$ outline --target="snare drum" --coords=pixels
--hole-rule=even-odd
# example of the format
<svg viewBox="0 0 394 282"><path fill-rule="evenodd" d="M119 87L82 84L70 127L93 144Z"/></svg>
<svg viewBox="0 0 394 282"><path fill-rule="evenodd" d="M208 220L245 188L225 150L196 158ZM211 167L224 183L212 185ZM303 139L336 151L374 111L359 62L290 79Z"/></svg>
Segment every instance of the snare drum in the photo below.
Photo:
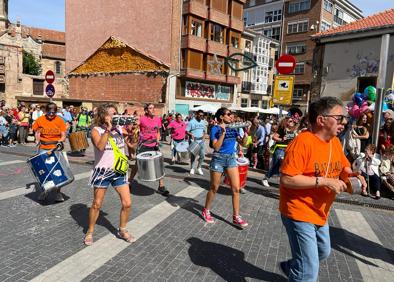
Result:
<svg viewBox="0 0 394 282"><path fill-rule="evenodd" d="M86 132L82 131L78 131L70 134L69 139L71 150L72 151L80 151L88 148L89 146L88 140L87 137Z"/></svg>
<svg viewBox="0 0 394 282"><path fill-rule="evenodd" d="M137 156L138 178L142 181L157 181L165 176L164 167L164 159L162 153L157 151L146 151L148 152L139 153Z"/></svg>
<svg viewBox="0 0 394 282"><path fill-rule="evenodd" d="M189 143L187 141L183 141L176 144L175 149L179 155L182 160L188 159L189 155L188 149L189 147Z"/></svg>
<svg viewBox="0 0 394 282"><path fill-rule="evenodd" d="M199 143L195 141L191 142L188 149L191 154L195 156L199 155L200 149L201 148Z"/></svg>
<svg viewBox="0 0 394 282"><path fill-rule="evenodd" d="M27 162L30 167L33 174L40 186L44 191L49 191L56 188L60 188L70 183L74 180L74 177L69 166L67 161L64 157L62 152L54 151L46 152L34 156L28 159Z"/></svg>
<svg viewBox="0 0 394 282"><path fill-rule="evenodd" d="M245 187L247 179L247 174L249 166L249 161L247 158L243 157L237 159L238 171L239 171L240 187L241 188ZM228 185L230 185L230 181L226 175L224 179L224 183Z"/></svg>

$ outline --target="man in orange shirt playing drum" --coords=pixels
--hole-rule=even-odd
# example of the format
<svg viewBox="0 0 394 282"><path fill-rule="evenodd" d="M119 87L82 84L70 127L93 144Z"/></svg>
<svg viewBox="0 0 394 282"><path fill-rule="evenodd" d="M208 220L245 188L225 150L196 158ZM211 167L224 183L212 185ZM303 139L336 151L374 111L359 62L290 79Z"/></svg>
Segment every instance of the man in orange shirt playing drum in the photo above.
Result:
<svg viewBox="0 0 394 282"><path fill-rule="evenodd" d="M348 186L339 178L342 173L347 174L352 173L351 165L344 155L340 141L336 136L342 130L347 121L344 112L343 104L339 99L332 97L323 97L310 105L309 112L309 118L312 130L299 134L287 148L281 171L280 186L280 209L282 220L287 232L292 253L292 259L280 264L281 269L288 277L290 281L317 281L319 269L319 261L327 258L330 253L330 242L329 227L327 222L331 206L337 194L345 191ZM363 178L363 186L367 185Z"/></svg>

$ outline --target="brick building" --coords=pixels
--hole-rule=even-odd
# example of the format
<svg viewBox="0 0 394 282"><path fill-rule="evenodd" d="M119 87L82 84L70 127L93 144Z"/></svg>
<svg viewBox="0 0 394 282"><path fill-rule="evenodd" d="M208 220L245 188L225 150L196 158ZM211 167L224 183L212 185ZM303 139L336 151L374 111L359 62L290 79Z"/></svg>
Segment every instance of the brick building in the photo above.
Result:
<svg viewBox="0 0 394 282"><path fill-rule="evenodd" d="M54 71L56 78L54 85L56 90L55 101L60 104L67 99L67 84L63 77L65 70L65 36L64 32L57 31L24 26L18 22L15 24L10 23L8 19L8 0L2 0L0 3L0 99L4 99L10 106L16 106L18 102L35 103L45 103L50 100L44 94L46 83L44 80L44 75L48 69ZM36 75L27 74L23 72L23 52L27 52L33 55L37 61L41 66L41 72Z"/></svg>
<svg viewBox="0 0 394 282"><path fill-rule="evenodd" d="M176 74L179 73L181 0L164 1L146 0L135 1L121 0L106 1L88 0L80 1L66 1L66 40L67 44L66 59L66 66L70 87L70 97L86 102L87 106L107 101L118 103L121 111L127 102L140 110L145 102L151 102L163 111L167 110L166 105L169 101L169 88L175 90ZM105 64L97 64L103 55Z"/></svg>
<svg viewBox="0 0 394 282"><path fill-rule="evenodd" d="M313 98L319 93L310 88L313 79L318 73L312 69L312 62L314 54L315 42L311 40L311 36L319 32L351 22L363 17L361 10L347 0L278 0L274 1L260 0L250 0L247 4L245 15L246 25L254 30L263 32L265 34L276 39L279 34L281 43L280 54L290 54L296 57L297 65L294 72L295 78L295 84L293 94L293 104L301 107L306 106L308 95Z"/></svg>
<svg viewBox="0 0 394 282"><path fill-rule="evenodd" d="M244 29L243 22L243 6L246 0L191 0L187 1L183 1L182 18L181 66L181 71L177 81L175 110L184 114L188 113L191 108L207 103L215 104L219 106L224 105L234 104L237 87L241 80L237 73L231 70L225 63L225 59L235 53L243 53L240 46L241 40L241 35Z"/></svg>

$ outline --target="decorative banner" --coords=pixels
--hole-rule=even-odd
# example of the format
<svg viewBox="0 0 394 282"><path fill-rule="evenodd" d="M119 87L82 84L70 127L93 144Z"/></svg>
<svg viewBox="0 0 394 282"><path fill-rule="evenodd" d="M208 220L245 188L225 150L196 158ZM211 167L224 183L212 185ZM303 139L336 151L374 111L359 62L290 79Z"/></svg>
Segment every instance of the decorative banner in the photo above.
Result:
<svg viewBox="0 0 394 282"><path fill-rule="evenodd" d="M186 81L185 86L185 97L197 98L204 99L215 99L215 85L191 82Z"/></svg>
<svg viewBox="0 0 394 282"><path fill-rule="evenodd" d="M193 98L204 99L221 100L228 101L230 100L231 92L231 87L227 86L219 85L216 86L212 84L206 84L186 81L185 86L185 97L189 97Z"/></svg>
<svg viewBox="0 0 394 282"><path fill-rule="evenodd" d="M294 76L277 75L275 78L274 86L273 103L279 105L290 105L292 104L292 100L294 81Z"/></svg>
<svg viewBox="0 0 394 282"><path fill-rule="evenodd" d="M207 62L210 67L210 73L213 74L218 75L222 74L222 70L223 60L220 60L218 59L216 54L214 54L213 60L208 60Z"/></svg>

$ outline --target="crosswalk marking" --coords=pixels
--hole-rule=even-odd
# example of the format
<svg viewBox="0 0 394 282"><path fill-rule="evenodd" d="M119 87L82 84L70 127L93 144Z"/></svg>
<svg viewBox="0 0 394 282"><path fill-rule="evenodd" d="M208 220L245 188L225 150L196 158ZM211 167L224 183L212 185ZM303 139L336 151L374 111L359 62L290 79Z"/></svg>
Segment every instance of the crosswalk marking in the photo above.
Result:
<svg viewBox="0 0 394 282"><path fill-rule="evenodd" d="M0 162L0 166L4 166L13 164L26 163L26 161L20 160L14 160L12 161Z"/></svg>
<svg viewBox="0 0 394 282"><path fill-rule="evenodd" d="M124 241L117 238L112 234L108 234L96 242L91 246L85 248L56 265L30 281L40 282L49 281L59 282L64 281L80 281L99 268L130 245ZM170 202L165 201L154 207L132 220L127 225L127 229L131 231L136 239L140 238L151 230L156 226L167 218L190 200L196 197L205 190L202 188L193 186L189 186L177 194Z"/></svg>
<svg viewBox="0 0 394 282"><path fill-rule="evenodd" d="M20 187L8 191L2 192L0 194L0 200L3 200L18 196L34 192L34 187L27 188L25 187ZM90 177L91 173L90 171L88 172L86 172L78 174L74 176L75 181L76 181Z"/></svg>
<svg viewBox="0 0 394 282"><path fill-rule="evenodd" d="M385 250L383 245L380 251L376 250L379 253L377 257L370 257L350 250L356 258L356 262L364 281L394 281L394 265L388 263L391 259L389 254ZM360 212L336 209L335 211L341 226L343 229L355 234L366 240L373 242L381 246L382 244L364 217Z"/></svg>

